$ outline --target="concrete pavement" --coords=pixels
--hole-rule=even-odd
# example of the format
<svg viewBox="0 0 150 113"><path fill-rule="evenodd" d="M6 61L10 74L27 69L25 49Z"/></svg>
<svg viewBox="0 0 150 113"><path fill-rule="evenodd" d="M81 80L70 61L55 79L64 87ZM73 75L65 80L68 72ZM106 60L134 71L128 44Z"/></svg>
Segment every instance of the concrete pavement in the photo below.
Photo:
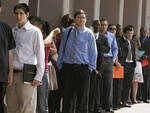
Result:
<svg viewBox="0 0 150 113"><path fill-rule="evenodd" d="M143 103L140 103L132 105L132 107L130 108L123 108L115 111L115 113L150 113L150 102L149 104Z"/></svg>

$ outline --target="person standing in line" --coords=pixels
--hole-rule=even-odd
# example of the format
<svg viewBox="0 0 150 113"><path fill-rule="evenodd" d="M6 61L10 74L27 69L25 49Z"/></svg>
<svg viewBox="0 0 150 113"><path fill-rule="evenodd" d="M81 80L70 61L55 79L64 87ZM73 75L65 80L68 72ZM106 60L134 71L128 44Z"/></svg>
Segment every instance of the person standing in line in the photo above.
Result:
<svg viewBox="0 0 150 113"><path fill-rule="evenodd" d="M30 10L28 6L24 3L20 3L16 5L15 4L13 11L16 17L17 24L16 25L13 29L13 35L16 42L16 47L13 51L13 60L14 76L14 80L13 84L9 87L8 86L6 94L7 104L7 113L36 113L37 90L37 86L39 86L44 74L45 63L44 60L45 57L44 52L44 46L43 37L41 32L38 28L34 26L28 21L29 13ZM30 84L25 84L23 81L23 70L24 64L35 64L37 69L36 74L32 83Z"/></svg>
<svg viewBox="0 0 150 113"><path fill-rule="evenodd" d="M122 97L121 99L122 103L121 107L132 107L126 102L128 101L128 97L130 89L131 89L132 83L134 72L135 66L136 68L135 53L135 47L134 43L132 39L134 32L133 26L131 25L126 26L123 30L123 34L124 33L123 37L119 39L119 44L121 48L122 52L122 54L120 58L120 62L124 67L124 75L123 84L122 93Z"/></svg>
<svg viewBox="0 0 150 113"><path fill-rule="evenodd" d="M89 99L89 103L88 110L89 108L89 113L100 113L102 109L101 106L102 108L101 102L102 86L102 75L101 77L102 69L103 55L104 53L108 53L110 49L107 38L104 35L100 34L100 27L101 25L99 20L94 20L92 25L93 27L93 32L95 37L97 48L98 53L97 60L97 70L93 70L91 74L90 83L90 88Z"/></svg>
<svg viewBox="0 0 150 113"><path fill-rule="evenodd" d="M93 35L92 31L85 26L86 20L86 14L84 10L80 9L76 12L75 11L74 18L75 25L76 26L67 28L63 33L62 38L61 44L60 46L58 59L57 63L61 76L63 76L63 80L66 79L64 80L62 85L64 86L63 99L63 107L62 112L65 113L72 113L72 107L76 104L76 113L87 113L88 111L89 88L90 86L90 74L92 70L96 69L97 51L94 35ZM76 103L74 103L76 101L73 101L75 92L77 97Z"/></svg>
<svg viewBox="0 0 150 113"><path fill-rule="evenodd" d="M13 67L12 62L13 64L13 58L12 49L15 48L15 42L13 37L11 28L5 23L1 21L0 22L0 56L1 54L0 59L0 65L1 63L0 68L0 112L2 113L6 112L4 110L5 107L4 102L4 97L6 93L6 88L11 86L13 82ZM0 11L1 13L2 3L1 5L1 0L0 1Z"/></svg>
<svg viewBox="0 0 150 113"><path fill-rule="evenodd" d="M113 64L115 63L117 55L118 55L118 48L115 35L107 31L108 25L108 20L104 18L103 18L100 20L101 24L100 33L106 37L107 38L110 49L108 53L104 53L103 56L104 56L103 58L102 67L103 73L102 71L103 86L102 103L102 107L105 111L109 113L113 113L114 112L112 108L113 107L112 103L113 89Z"/></svg>

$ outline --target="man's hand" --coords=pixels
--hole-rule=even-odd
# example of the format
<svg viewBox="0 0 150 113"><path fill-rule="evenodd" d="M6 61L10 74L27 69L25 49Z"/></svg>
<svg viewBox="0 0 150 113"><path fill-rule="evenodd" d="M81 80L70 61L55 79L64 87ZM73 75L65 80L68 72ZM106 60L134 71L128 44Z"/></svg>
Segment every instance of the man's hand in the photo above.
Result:
<svg viewBox="0 0 150 113"><path fill-rule="evenodd" d="M40 81L36 80L33 80L32 85L33 86L39 86L40 85Z"/></svg>
<svg viewBox="0 0 150 113"><path fill-rule="evenodd" d="M122 65L118 62L114 63L116 64L116 69L118 70L121 66Z"/></svg>
<svg viewBox="0 0 150 113"><path fill-rule="evenodd" d="M9 72L8 79L8 86L11 86L13 82L13 72Z"/></svg>
<svg viewBox="0 0 150 113"><path fill-rule="evenodd" d="M11 86L13 82L13 72L9 72L8 79L8 86Z"/></svg>

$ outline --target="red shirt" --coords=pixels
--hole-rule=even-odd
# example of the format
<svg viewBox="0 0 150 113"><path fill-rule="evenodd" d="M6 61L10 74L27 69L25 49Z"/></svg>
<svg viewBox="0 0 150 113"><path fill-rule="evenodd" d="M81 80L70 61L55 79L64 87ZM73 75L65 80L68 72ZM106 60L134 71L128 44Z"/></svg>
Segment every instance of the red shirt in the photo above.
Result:
<svg viewBox="0 0 150 113"><path fill-rule="evenodd" d="M48 72L48 59L50 51L50 47L45 47L45 71L43 72ZM43 36L43 39L46 39L47 36Z"/></svg>

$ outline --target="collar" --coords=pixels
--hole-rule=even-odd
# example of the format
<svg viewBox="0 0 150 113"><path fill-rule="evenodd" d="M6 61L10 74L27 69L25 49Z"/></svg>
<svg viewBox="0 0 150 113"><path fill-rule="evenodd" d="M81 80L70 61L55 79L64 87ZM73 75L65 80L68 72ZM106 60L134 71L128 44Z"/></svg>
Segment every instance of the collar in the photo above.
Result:
<svg viewBox="0 0 150 113"><path fill-rule="evenodd" d="M76 31L80 32L80 33L84 31L86 28L84 25L82 28L78 30L75 26Z"/></svg>
<svg viewBox="0 0 150 113"><path fill-rule="evenodd" d="M27 23L23 26L20 28L19 29L18 24L16 24L15 29L16 30L17 30L21 29L26 31L30 29L30 26L31 24L28 20Z"/></svg>

